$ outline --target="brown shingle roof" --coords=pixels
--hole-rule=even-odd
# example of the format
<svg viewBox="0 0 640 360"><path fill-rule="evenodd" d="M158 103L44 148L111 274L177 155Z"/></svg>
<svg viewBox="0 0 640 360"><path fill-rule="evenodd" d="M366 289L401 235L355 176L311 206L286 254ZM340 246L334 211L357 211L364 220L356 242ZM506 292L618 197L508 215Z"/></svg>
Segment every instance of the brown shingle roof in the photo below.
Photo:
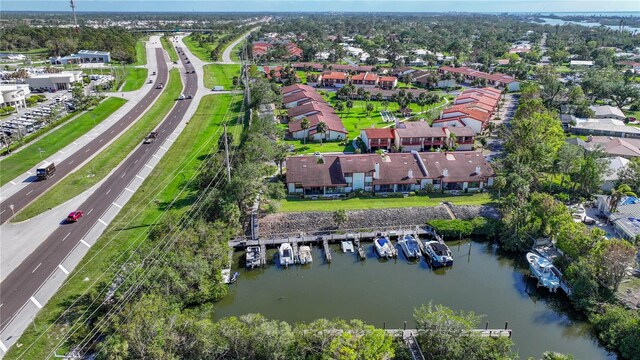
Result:
<svg viewBox="0 0 640 360"><path fill-rule="evenodd" d="M416 138L439 137L445 137L444 129L436 127L436 128L431 127L427 122L423 121L417 121L413 122L409 121L404 122L400 123L398 128L396 128L396 132L400 138Z"/></svg>

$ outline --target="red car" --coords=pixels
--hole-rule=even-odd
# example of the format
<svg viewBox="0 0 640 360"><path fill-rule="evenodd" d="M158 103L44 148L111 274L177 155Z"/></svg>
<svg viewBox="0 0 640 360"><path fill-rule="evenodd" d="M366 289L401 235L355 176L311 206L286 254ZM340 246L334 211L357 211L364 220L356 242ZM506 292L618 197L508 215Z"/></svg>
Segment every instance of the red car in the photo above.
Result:
<svg viewBox="0 0 640 360"><path fill-rule="evenodd" d="M77 210L79 211L75 211L69 214L67 218L67 222L76 222L84 215L83 211L81 211Z"/></svg>

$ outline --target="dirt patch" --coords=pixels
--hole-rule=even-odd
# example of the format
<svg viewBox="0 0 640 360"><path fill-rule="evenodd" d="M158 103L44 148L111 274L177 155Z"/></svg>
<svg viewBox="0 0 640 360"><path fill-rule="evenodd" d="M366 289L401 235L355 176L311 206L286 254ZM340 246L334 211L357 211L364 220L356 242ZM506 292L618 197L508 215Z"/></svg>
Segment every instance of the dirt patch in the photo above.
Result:
<svg viewBox="0 0 640 360"><path fill-rule="evenodd" d="M444 205L439 205L434 207L416 207L347 211L348 221L341 227L341 231L369 229L369 230L394 227L409 226L425 224L427 220L440 219L451 219ZM298 234L302 232L308 233L329 233L337 230L337 226L333 220L333 212L305 212L301 213L280 213L263 216L259 220L259 227L260 237L272 234ZM480 216L489 217L498 217L497 209L487 206L450 206L458 219L469 219Z"/></svg>

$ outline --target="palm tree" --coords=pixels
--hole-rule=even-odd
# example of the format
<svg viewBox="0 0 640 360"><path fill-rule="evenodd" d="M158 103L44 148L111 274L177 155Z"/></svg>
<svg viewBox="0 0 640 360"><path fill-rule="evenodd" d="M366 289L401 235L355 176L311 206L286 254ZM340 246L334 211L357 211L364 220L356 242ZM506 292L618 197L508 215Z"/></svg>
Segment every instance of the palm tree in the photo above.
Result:
<svg viewBox="0 0 640 360"><path fill-rule="evenodd" d="M325 122L322 122L322 121L318 123L316 127L316 131L322 135L320 139L321 141L321 147L322 145L322 141L325 136L328 129L328 127Z"/></svg>
<svg viewBox="0 0 640 360"><path fill-rule="evenodd" d="M417 103L420 107L421 108L421 112L424 113L424 107L426 106L427 102L427 101L426 97L419 97L417 101Z"/></svg>
<svg viewBox="0 0 640 360"><path fill-rule="evenodd" d="M371 103L367 103L366 106L367 117L370 117L371 112L374 110L374 105Z"/></svg>
<svg viewBox="0 0 640 360"><path fill-rule="evenodd" d="M336 101L334 106L335 108L338 112L342 112L344 109L344 103L342 101L338 100L339 101Z"/></svg>
<svg viewBox="0 0 640 360"><path fill-rule="evenodd" d="M620 184L617 189L612 189L611 194L609 197L609 208L611 213L615 212L621 199L625 196L629 196L638 197L632 190L630 186L626 184Z"/></svg>
<svg viewBox="0 0 640 360"><path fill-rule="evenodd" d="M303 141L306 146L306 139L308 136L308 130L310 126L310 121L305 117L304 117L301 122L301 124L300 124L302 129L305 130L304 137Z"/></svg>
<svg viewBox="0 0 640 360"><path fill-rule="evenodd" d="M351 109L353 108L354 104L352 100L347 100L346 105L346 106L348 110L348 114L350 114Z"/></svg>
<svg viewBox="0 0 640 360"><path fill-rule="evenodd" d="M360 100L362 100L363 97L365 92L364 88L360 87L358 87L356 92Z"/></svg>
<svg viewBox="0 0 640 360"><path fill-rule="evenodd" d="M452 132L450 132L448 137L449 143L448 141L448 146L450 149L454 149L457 140L457 136Z"/></svg>

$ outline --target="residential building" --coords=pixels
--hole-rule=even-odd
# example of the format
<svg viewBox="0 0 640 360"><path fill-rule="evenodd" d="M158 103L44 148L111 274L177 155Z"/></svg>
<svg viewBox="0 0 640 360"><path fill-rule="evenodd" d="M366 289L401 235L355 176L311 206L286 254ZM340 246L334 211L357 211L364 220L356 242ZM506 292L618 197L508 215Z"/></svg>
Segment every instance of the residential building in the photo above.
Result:
<svg viewBox="0 0 640 360"><path fill-rule="evenodd" d="M593 118L600 119L613 119L624 120L626 117L624 113L617 107L606 105L601 105L597 106L590 106L590 108L594 113Z"/></svg>
<svg viewBox="0 0 640 360"><path fill-rule="evenodd" d="M407 153L369 154L349 154L289 157L286 161L286 183L289 194L316 197L334 197L358 191L381 193L405 193L432 187L436 190L449 191L480 191L493 185L495 173L491 166L480 152L463 152L459 153L437 152L414 152Z"/></svg>
<svg viewBox="0 0 640 360"><path fill-rule="evenodd" d="M318 94L313 87L306 85L297 84L281 88L281 93L283 97L283 104L285 108L291 108L299 106L312 101L324 101L321 95Z"/></svg>
<svg viewBox="0 0 640 360"><path fill-rule="evenodd" d="M323 113L330 113L334 112L332 108L327 104L323 101L310 101L310 102L288 109L288 114L289 120L299 120L306 117L316 114Z"/></svg>
<svg viewBox="0 0 640 360"><path fill-rule="evenodd" d="M372 72L374 67L372 66L347 65L341 64L326 64L306 62L299 62L297 63L293 63L292 66L295 70L300 71L305 71L309 69L319 72L327 70L339 72Z"/></svg>
<svg viewBox="0 0 640 360"><path fill-rule="evenodd" d="M268 41L257 41L252 44L252 54L254 58L258 58L263 56L269 52L274 46L278 45L282 45L289 54L290 55L289 59L294 60L301 58L303 54L303 50L298 47L295 43L288 40L270 40Z"/></svg>
<svg viewBox="0 0 640 360"><path fill-rule="evenodd" d="M336 115L334 111L314 89L306 85L300 85L298 84L282 88L283 100L285 106L288 110L289 123L287 137L295 139L302 139L308 137L315 141L326 140L341 140L346 138L348 134L340 118ZM327 130L325 134L317 132L317 126L320 122L324 122L327 126ZM306 118L309 122L309 126L306 130L302 128L302 121Z"/></svg>
<svg viewBox="0 0 640 360"><path fill-rule="evenodd" d="M31 89L54 90L70 90L73 84L79 81L82 81L82 71L64 71L59 73L49 73L31 74L25 81Z"/></svg>
<svg viewBox="0 0 640 360"><path fill-rule="evenodd" d="M459 94L453 102L454 105L442 111L440 118L433 121L433 127L446 127L450 128L462 126L466 126L472 128L478 135L485 129L496 110L500 101L501 91L493 88L479 88L477 89L468 89Z"/></svg>
<svg viewBox="0 0 640 360"><path fill-rule="evenodd" d="M613 224L614 231L616 236L629 240L635 240L640 234L640 199L630 196L622 198L619 203L615 213L610 213L609 202L609 196L605 195L596 195L596 204L599 210L608 218L609 222Z"/></svg>
<svg viewBox="0 0 640 360"><path fill-rule="evenodd" d="M320 82L324 87L333 87L340 88L346 85L348 81L347 73L342 72L332 71L323 73L321 77Z"/></svg>
<svg viewBox="0 0 640 360"><path fill-rule="evenodd" d="M594 63L593 61L579 60L571 60L570 63L570 67L591 67L595 64Z"/></svg>
<svg viewBox="0 0 640 360"><path fill-rule="evenodd" d="M606 159L608 166L604 179L604 182L600 185L600 189L607 193L611 192L611 191L615 186L618 180L619 171L626 168L630 160L622 157L612 157Z"/></svg>
<svg viewBox="0 0 640 360"><path fill-rule="evenodd" d="M640 62L632 61L621 61L617 63L624 66L630 67L632 72L636 73L639 73L640 71Z"/></svg>
<svg viewBox="0 0 640 360"><path fill-rule="evenodd" d="M396 77L392 76L381 76L378 81L378 84L381 89L392 89L396 87L398 81Z"/></svg>
<svg viewBox="0 0 640 360"><path fill-rule="evenodd" d="M591 151L597 149L601 150L606 155L610 157L622 157L627 159L631 159L636 157L640 157L640 139L603 136L594 136L588 135L586 141L579 138L572 138L565 140L569 143L581 146L587 151Z"/></svg>
<svg viewBox="0 0 640 360"><path fill-rule="evenodd" d="M379 76L377 74L368 72L362 72L364 73L359 73L351 77L351 82L354 86L358 87L367 88L375 88L378 84L379 80Z"/></svg>
<svg viewBox="0 0 640 360"><path fill-rule="evenodd" d="M443 127L431 127L426 121L416 121L414 122L407 121L403 122L396 122L395 128L375 129L362 129L360 136L366 147L367 151L374 152L380 149L390 151L393 149L403 152L418 151L425 151L433 149L454 149L464 151L468 151L473 149L475 138L475 131L471 128L466 126L449 128Z"/></svg>
<svg viewBox="0 0 640 360"><path fill-rule="evenodd" d="M89 63L109 63L111 60L110 56L110 52L99 51L85 50L81 50L76 54L72 54L68 56L62 57L53 57L49 58L50 63L56 65L76 64Z"/></svg>
<svg viewBox="0 0 640 360"><path fill-rule="evenodd" d="M379 129L373 128L361 130L360 137L369 152L374 152L378 150L382 150L391 151L394 145L395 133L395 129L389 128L383 128Z"/></svg>
<svg viewBox="0 0 640 360"><path fill-rule="evenodd" d="M455 74L462 74L467 82L471 82L477 79L485 79L488 85L500 88L505 88L510 91L519 91L520 83L512 77L512 76L500 73L494 73L490 74L467 67L459 67L441 66L438 71L442 74L452 73Z"/></svg>
<svg viewBox="0 0 640 360"><path fill-rule="evenodd" d="M309 122L309 129L302 129L302 123L303 119L295 120L289 122L288 132L290 137L294 139L303 139L308 136L312 141L331 140L341 140L347 137L348 133L339 117L334 112L321 112L305 117ZM317 132L317 124L323 121L327 126L327 132L324 134Z"/></svg>
<svg viewBox="0 0 640 360"><path fill-rule="evenodd" d="M12 106L17 109L26 107L26 97L30 94L30 90L28 85L22 84L0 84L0 107Z"/></svg>
<svg viewBox="0 0 640 360"><path fill-rule="evenodd" d="M612 119L578 119L577 123L570 129L571 133L579 135L598 135L625 138L640 138L640 128L632 126L626 126L622 120Z"/></svg>
<svg viewBox="0 0 640 360"><path fill-rule="evenodd" d="M270 80L273 78L276 82L280 82L281 80L281 72L285 69L281 66L263 66L262 70L265 74L266 78Z"/></svg>

